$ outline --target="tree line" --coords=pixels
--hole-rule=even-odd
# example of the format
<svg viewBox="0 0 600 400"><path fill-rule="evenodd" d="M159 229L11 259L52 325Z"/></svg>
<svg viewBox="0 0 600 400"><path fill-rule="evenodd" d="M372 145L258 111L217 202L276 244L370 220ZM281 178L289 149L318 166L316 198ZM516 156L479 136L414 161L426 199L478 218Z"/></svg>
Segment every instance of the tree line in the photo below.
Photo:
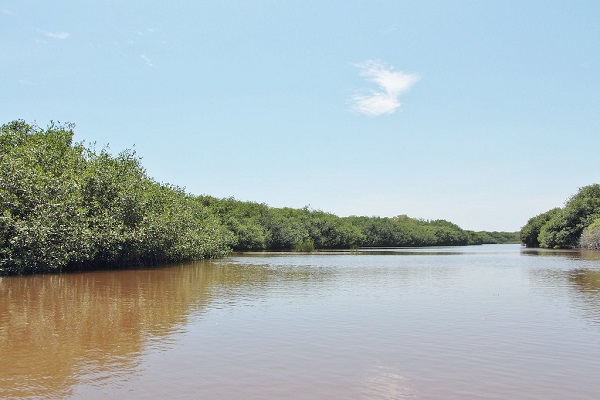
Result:
<svg viewBox="0 0 600 400"><path fill-rule="evenodd" d="M571 248L600 249L600 184L593 184L582 188L566 202L564 207L552 209L529 219L526 225L520 230L521 243L528 247L555 248Z"/></svg>
<svg viewBox="0 0 600 400"><path fill-rule="evenodd" d="M362 247L401 247L518 242L518 232L477 232L465 230L446 220L429 221L400 216L390 218L353 216L344 218L322 211L309 209L275 208L263 204L233 199L191 195L179 187L158 182L149 177L134 151L126 150L114 156L106 150L73 142L73 124L52 124L44 129L18 119L0 127L0 275L107 268L127 268L226 256L233 251L258 250L285 250L344 249Z"/></svg>

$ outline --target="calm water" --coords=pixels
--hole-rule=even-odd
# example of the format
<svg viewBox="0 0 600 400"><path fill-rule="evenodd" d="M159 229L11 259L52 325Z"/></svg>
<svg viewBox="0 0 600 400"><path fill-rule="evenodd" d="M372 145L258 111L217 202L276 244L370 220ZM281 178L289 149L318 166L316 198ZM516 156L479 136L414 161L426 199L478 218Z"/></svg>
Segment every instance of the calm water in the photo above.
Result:
<svg viewBox="0 0 600 400"><path fill-rule="evenodd" d="M245 254L222 260L148 270L45 276L0 278L0 397L78 398L331 399L598 399L600 395L600 252L527 251L513 244L474 247L390 250L308 254Z"/></svg>

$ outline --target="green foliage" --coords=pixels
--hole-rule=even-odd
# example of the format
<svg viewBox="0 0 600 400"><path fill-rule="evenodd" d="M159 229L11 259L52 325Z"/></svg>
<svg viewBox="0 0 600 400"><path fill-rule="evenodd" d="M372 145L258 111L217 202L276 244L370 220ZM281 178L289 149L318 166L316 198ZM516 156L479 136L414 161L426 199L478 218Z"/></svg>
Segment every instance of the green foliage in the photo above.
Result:
<svg viewBox="0 0 600 400"><path fill-rule="evenodd" d="M50 125L46 130L16 120L0 127L0 273L29 273L105 267L151 265L161 263L222 256L228 252L232 236L211 212L193 197L176 188L156 183L149 178L134 153L128 150L114 157L104 150L100 152L72 143L73 125Z"/></svg>
<svg viewBox="0 0 600 400"><path fill-rule="evenodd" d="M335 249L352 248L356 247L360 244L364 237L358 228L354 226L344 219L322 211L310 211L306 208L301 210L303 220L307 230L310 242L314 243L315 247L321 249Z"/></svg>
<svg viewBox="0 0 600 400"><path fill-rule="evenodd" d="M352 216L345 219L362 232L364 239L360 244L360 246L367 247L390 247L395 246L399 243L403 243L409 240L408 238L401 229L392 219L388 218L372 217Z"/></svg>
<svg viewBox="0 0 600 400"><path fill-rule="evenodd" d="M198 201L213 212L223 223L227 229L231 232L233 249L237 251L252 250L263 250L267 248L267 241L269 234L266 227L262 222L265 217L270 211L269 207L264 204L238 201L232 198L221 199L221 200L208 196L199 196Z"/></svg>
<svg viewBox="0 0 600 400"><path fill-rule="evenodd" d="M595 250L600 250L600 218L594 221L594 222L584 229L580 238L580 247L584 249Z"/></svg>
<svg viewBox="0 0 600 400"><path fill-rule="evenodd" d="M89 253L89 246L80 238L88 233L76 221L83 214L81 194L76 185L69 185L64 183L76 181L83 170L85 162L80 145L72 147L72 126L57 128L51 126L46 131L19 121L0 127L0 205L2 210L0 250L0 270L17 273L42 271L48 268L59 268L68 263L72 258Z"/></svg>
<svg viewBox="0 0 600 400"><path fill-rule="evenodd" d="M522 243L529 247L560 248L575 248L580 246L583 232L595 221L600 218L600 184L593 184L582 188L567 201L564 208L557 208L532 218L528 222L521 230L520 234Z"/></svg>
<svg viewBox="0 0 600 400"><path fill-rule="evenodd" d="M391 218L371 217L348 217L347 220L353 225L360 229L364 238L360 245L364 247L408 247L431 246L464 245L468 244L469 238L469 234L453 223L443 220L438 220L428 221L415 219L404 215Z"/></svg>
<svg viewBox="0 0 600 400"><path fill-rule="evenodd" d="M581 188L578 193L569 199L564 208L552 216L550 220L542 226L538 238L540 247L551 248L573 248L578 247L580 237L584 229L592 223L596 219L600 218L600 185L596 184Z"/></svg>
<svg viewBox="0 0 600 400"><path fill-rule="evenodd" d="M314 243L310 240L306 240L306 241L294 246L293 250L299 252L313 252L315 249Z"/></svg>
<svg viewBox="0 0 600 400"><path fill-rule="evenodd" d="M402 247L460 245L490 243L518 243L518 233L496 232L479 232L465 231L453 223L443 220L426 221L411 218L404 215L391 218L373 217L350 217L342 218L319 210L283 208L271 208L263 204L239 201L232 198L218 199L208 196L201 196L200 201L216 213L233 235L233 248L238 251L270 249L274 250L321 249L338 249L362 247Z"/></svg>
<svg viewBox="0 0 600 400"><path fill-rule="evenodd" d="M468 245L479 244L497 244L516 243L520 243L520 237L519 232L505 232L491 231L493 232L481 231L475 232L471 231L467 231L468 237Z"/></svg>
<svg viewBox="0 0 600 400"><path fill-rule="evenodd" d="M300 248L310 242L316 249L349 248L358 246L362 239L361 231L343 219L332 214L306 208L301 209L283 208L271 208L264 204L240 201L230 198L220 200L209 196L201 196L200 201L218 215L233 236L233 249L237 251L270 249L275 250L287 250Z"/></svg>
<svg viewBox="0 0 600 400"><path fill-rule="evenodd" d="M553 217L561 212L561 208L555 208L544 213L538 215L529 219L526 225L522 227L520 233L521 243L530 248L535 248L540 247L539 239L538 238L541 230L543 226L549 222Z"/></svg>

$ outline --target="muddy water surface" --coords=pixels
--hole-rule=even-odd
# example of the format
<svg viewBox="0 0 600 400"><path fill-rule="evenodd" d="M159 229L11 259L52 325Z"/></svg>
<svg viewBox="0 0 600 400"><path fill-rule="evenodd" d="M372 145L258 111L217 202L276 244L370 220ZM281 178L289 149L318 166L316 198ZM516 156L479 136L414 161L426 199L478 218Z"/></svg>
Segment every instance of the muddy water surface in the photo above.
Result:
<svg viewBox="0 0 600 400"><path fill-rule="evenodd" d="M600 254L592 252L529 251L513 244L455 248L398 249L302 254L244 254L221 260L144 270L0 278L0 398L79 398L336 399L597 399L600 392Z"/></svg>

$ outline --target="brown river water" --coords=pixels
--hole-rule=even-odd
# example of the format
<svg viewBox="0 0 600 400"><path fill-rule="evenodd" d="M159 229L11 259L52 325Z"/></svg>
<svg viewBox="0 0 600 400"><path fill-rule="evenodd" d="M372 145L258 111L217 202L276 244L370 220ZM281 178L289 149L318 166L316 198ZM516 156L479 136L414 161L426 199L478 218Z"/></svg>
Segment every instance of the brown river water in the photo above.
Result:
<svg viewBox="0 0 600 400"><path fill-rule="evenodd" d="M484 246L413 249L389 249L342 252L238 254L226 259L152 269L0 278L0 398L246 399L600 399L600 252L526 250L517 245L490 245Z"/></svg>

